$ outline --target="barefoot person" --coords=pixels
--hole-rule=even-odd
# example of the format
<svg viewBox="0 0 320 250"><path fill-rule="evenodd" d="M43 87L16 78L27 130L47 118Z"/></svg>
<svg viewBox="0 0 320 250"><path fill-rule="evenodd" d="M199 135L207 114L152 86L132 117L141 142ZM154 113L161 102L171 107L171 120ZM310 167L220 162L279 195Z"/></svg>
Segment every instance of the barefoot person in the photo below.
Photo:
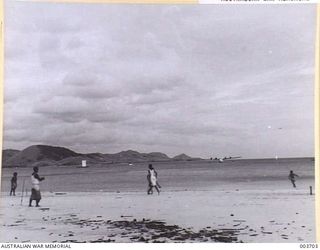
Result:
<svg viewBox="0 0 320 250"><path fill-rule="evenodd" d="M15 191L17 187L17 172L15 172L14 171L13 176L11 179L11 184L10 197L11 195L15 196Z"/></svg>
<svg viewBox="0 0 320 250"><path fill-rule="evenodd" d="M291 182L292 183L294 188L296 188L295 181L295 177L300 177L291 170L289 174L288 178Z"/></svg>
<svg viewBox="0 0 320 250"><path fill-rule="evenodd" d="M46 178L38 176L38 171L39 171L38 167L35 167L33 168L34 172L32 173L31 180L32 186L30 199L29 202L29 207L33 206L32 205L32 201L35 200L36 202L36 207L39 207L39 203L41 199L40 186L39 186L41 181L42 181Z"/></svg>
<svg viewBox="0 0 320 250"><path fill-rule="evenodd" d="M148 195L151 194L153 194L153 189L154 187L157 191L159 195L160 193L159 186L160 186L157 181L157 173L153 167L152 164L149 164L149 168L147 177L149 186L148 192L147 190Z"/></svg>

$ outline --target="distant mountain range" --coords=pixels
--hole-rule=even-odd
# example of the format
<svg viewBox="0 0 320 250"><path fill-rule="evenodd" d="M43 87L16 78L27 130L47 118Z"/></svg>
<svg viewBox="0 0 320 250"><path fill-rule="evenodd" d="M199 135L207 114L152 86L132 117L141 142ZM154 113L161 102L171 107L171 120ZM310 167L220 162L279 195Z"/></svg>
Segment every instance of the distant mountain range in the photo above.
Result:
<svg viewBox="0 0 320 250"><path fill-rule="evenodd" d="M198 160L201 158L193 158L185 154L181 154L171 158L166 155L166 154L158 152L146 153L140 153L136 151L130 150L119 152L120 153L110 154L94 153L84 154L78 153L64 147L59 147L44 145L35 145L28 147L21 151L12 149L5 149L2 153L2 167L20 167L60 165L81 165L82 160L86 160L88 165L102 163L106 164L117 163L126 163L149 162L178 161L185 161Z"/></svg>

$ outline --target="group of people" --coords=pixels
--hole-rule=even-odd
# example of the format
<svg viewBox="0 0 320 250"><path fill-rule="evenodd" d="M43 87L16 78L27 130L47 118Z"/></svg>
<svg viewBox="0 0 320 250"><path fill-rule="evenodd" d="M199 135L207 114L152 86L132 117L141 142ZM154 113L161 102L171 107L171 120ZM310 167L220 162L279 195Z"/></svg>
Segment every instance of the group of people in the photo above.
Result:
<svg viewBox="0 0 320 250"><path fill-rule="evenodd" d="M32 207L32 202L35 201L36 203L36 207L39 207L39 203L41 199L40 184L41 181L45 180L45 177L40 177L38 171L39 173L39 168L34 166L33 171L33 172L31 176L31 182L32 186L31 191L31 195L29 201L29 207ZM149 164L148 169L147 179L148 181L148 188L147 192L148 196L153 194L153 189L155 188L159 195L161 187L158 181L158 174L157 172L152 165L153 164ZM17 184L18 175L16 171L15 173L14 171L12 179L11 177L11 183L10 196L15 196L15 192L18 185ZM300 177L291 170L289 174L288 178L291 182L294 188L296 188L296 184L295 183L296 179L294 178L298 177Z"/></svg>
<svg viewBox="0 0 320 250"><path fill-rule="evenodd" d="M32 186L31 191L31 195L29 201L29 207L32 207L32 201L36 200L35 201L36 203L36 207L39 207L39 203L41 199L40 184L41 181L45 180L45 177L40 177L38 173L39 172L39 168L38 167L34 167L33 170L33 172L31 176L31 182ZM15 173L14 171L13 176L11 179L11 183L10 196L15 196L15 192L18 185L17 178L18 175L16 171Z"/></svg>
<svg viewBox="0 0 320 250"><path fill-rule="evenodd" d="M147 193L148 195L153 194L153 189L154 187L157 191L159 195L161 186L159 184L157 179L158 175L156 171L153 167L152 164L149 164L149 168L147 177L148 183L148 188L149 186ZM296 188L296 183L295 185L296 179L294 178L299 177L299 176L292 171L294 170L290 170L288 177L288 178L291 182L294 188Z"/></svg>

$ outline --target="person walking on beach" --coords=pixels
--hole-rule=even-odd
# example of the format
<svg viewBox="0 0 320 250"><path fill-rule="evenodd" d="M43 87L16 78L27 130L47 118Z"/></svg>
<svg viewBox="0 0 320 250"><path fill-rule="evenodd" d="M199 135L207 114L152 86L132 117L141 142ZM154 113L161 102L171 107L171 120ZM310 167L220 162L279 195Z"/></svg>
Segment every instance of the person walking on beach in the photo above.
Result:
<svg viewBox="0 0 320 250"><path fill-rule="evenodd" d="M291 182L294 188L296 188L295 181L295 177L300 177L291 170L290 171L288 178Z"/></svg>
<svg viewBox="0 0 320 250"><path fill-rule="evenodd" d="M157 181L157 173L153 167L152 164L149 164L149 168L147 177L149 186L149 187L147 192L149 196L149 194L153 194L153 189L154 187L157 191L159 195L160 193L160 186L158 182Z"/></svg>
<svg viewBox="0 0 320 250"><path fill-rule="evenodd" d="M39 171L38 167L34 167L33 169L34 171L31 176L31 181L32 185L31 194L29 202L29 207L32 207L32 201L35 200L36 202L36 207L39 207L39 203L41 199L40 186L40 182L44 180L46 178L38 176L38 171Z"/></svg>
<svg viewBox="0 0 320 250"><path fill-rule="evenodd" d="M11 184L10 197L11 195L15 196L15 191L17 187L17 172L15 172L14 171L13 176L11 179Z"/></svg>

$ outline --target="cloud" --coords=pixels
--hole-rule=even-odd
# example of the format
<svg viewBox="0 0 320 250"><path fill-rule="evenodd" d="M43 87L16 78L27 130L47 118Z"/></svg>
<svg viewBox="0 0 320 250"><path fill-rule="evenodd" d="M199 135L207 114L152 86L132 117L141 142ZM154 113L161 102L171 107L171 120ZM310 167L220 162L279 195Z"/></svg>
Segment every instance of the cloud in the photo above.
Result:
<svg viewBox="0 0 320 250"><path fill-rule="evenodd" d="M226 6L152 5L56 4L7 1L5 27L5 122L4 143L6 147L21 148L37 143L65 146L83 152L114 152L130 148L146 152L159 151L172 155L183 152L209 158L213 152L223 155L240 154L245 157L296 156L313 155L313 87L315 7L310 5L296 6ZM265 130L270 124L274 127L283 126L282 132ZM295 146L288 148L289 142Z"/></svg>

